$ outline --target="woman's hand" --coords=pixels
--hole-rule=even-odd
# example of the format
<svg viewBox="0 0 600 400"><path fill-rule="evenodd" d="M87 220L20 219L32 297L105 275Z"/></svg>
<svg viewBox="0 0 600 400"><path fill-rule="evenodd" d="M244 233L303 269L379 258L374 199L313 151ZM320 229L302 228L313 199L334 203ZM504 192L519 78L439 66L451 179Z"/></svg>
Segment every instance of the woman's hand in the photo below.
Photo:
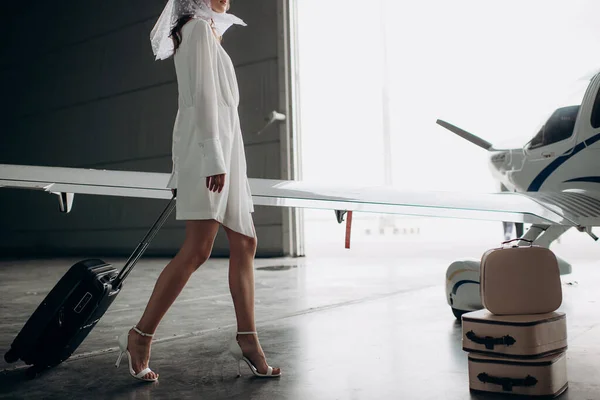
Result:
<svg viewBox="0 0 600 400"><path fill-rule="evenodd" d="M221 192L224 186L225 180L225 174L219 174L217 175L211 176L206 178L206 184L207 188L211 191L216 191Z"/></svg>

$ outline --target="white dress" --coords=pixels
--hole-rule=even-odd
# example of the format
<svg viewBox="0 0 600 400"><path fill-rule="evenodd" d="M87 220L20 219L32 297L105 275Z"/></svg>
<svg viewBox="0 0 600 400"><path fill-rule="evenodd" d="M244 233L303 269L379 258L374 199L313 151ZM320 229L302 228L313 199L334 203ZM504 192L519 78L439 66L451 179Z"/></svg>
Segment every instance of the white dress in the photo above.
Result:
<svg viewBox="0 0 600 400"><path fill-rule="evenodd" d="M193 19L185 24L181 32L182 41L174 56L178 85L178 101L179 107L174 127L172 148L173 168L168 187L177 189L176 216L177 220L198 220L213 219L227 227L246 236L255 237L252 215L254 208L246 171L246 160L238 112L239 91L233 63L205 20ZM224 187L221 193L209 191L206 185L206 177L226 173Z"/></svg>

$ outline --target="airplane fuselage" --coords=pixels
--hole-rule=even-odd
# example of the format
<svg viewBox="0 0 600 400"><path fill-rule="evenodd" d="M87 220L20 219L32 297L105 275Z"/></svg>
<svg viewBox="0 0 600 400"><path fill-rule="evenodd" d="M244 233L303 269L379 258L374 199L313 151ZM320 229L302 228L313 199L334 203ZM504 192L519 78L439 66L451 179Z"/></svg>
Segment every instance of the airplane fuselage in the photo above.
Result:
<svg viewBox="0 0 600 400"><path fill-rule="evenodd" d="M509 191L524 192L558 192L577 189L600 194L600 72L592 78L584 94L580 104L569 104L554 111L533 139L522 148L499 150L490 150L488 165L494 178L504 185Z"/></svg>
<svg viewBox="0 0 600 400"><path fill-rule="evenodd" d="M493 178L502 184L510 191L522 192L535 191L545 191L552 192L578 189L593 192L600 192L600 140L590 146L584 148L576 154L540 159L530 159L523 149L514 149L491 152L489 159L489 167Z"/></svg>

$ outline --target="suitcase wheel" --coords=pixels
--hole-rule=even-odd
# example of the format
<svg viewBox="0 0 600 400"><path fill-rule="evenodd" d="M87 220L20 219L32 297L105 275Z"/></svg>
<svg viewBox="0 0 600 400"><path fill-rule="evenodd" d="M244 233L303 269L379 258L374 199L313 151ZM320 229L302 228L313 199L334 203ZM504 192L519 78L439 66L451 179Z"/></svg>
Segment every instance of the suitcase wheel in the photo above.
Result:
<svg viewBox="0 0 600 400"><path fill-rule="evenodd" d="M29 368L25 371L25 375L27 379L34 379L42 372L44 368L34 365L33 366Z"/></svg>
<svg viewBox="0 0 600 400"><path fill-rule="evenodd" d="M5 353L4 358L7 363L13 363L19 360L19 356L18 355L14 350L15 349L11 349Z"/></svg>

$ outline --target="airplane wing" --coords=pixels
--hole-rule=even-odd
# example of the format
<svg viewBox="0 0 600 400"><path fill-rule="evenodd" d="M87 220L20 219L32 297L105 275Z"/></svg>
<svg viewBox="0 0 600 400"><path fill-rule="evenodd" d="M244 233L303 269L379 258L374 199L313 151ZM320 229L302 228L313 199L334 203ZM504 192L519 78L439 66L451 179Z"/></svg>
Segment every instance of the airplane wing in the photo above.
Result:
<svg viewBox="0 0 600 400"><path fill-rule="evenodd" d="M593 226L600 226L600 197L597 193L591 194L584 191L572 190L557 193L541 192L528 192L527 196L547 208L562 216L567 220L578 226L592 227Z"/></svg>
<svg viewBox="0 0 600 400"><path fill-rule="evenodd" d="M522 193L471 193L408 191L385 187L349 186L330 184L250 178L249 182L255 205L398 214L428 217L440 217L529 223L551 225L556 224L576 227L600 225L600 201L581 193L570 193L564 196L560 193L549 195ZM170 199L171 191L166 187L170 174L141 172L0 164L0 187L40 190L60 195L61 208L67 194L81 194L163 199ZM573 200L587 205L585 209L572 207Z"/></svg>

